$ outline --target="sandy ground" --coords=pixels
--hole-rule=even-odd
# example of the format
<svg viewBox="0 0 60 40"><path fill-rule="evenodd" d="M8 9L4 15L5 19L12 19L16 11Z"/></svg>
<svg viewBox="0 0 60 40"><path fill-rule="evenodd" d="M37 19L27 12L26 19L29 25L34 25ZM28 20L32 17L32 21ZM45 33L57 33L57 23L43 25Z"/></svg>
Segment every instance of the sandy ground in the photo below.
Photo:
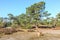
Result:
<svg viewBox="0 0 60 40"><path fill-rule="evenodd" d="M56 30L48 29L39 29L39 32L19 32L9 35L2 36L2 38L0 38L0 40L60 40L60 30ZM45 35L41 37L39 36L38 38L37 33L40 33L41 32Z"/></svg>
<svg viewBox="0 0 60 40"><path fill-rule="evenodd" d="M55 34L60 34L60 30L59 30L47 29L48 30L44 29L39 29L40 32L44 33Z"/></svg>

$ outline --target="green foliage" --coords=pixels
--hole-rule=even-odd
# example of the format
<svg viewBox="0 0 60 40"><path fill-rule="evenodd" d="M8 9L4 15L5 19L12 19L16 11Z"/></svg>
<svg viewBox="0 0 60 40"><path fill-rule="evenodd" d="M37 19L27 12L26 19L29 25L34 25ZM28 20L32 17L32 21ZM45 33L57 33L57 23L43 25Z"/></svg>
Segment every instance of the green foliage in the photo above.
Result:
<svg viewBox="0 0 60 40"><path fill-rule="evenodd" d="M28 23L33 23L37 26L39 22L41 17L43 16L41 15L43 10L45 9L45 2L38 2L40 3L36 3L32 5L26 9L26 13L29 17L30 18L30 22Z"/></svg>
<svg viewBox="0 0 60 40"><path fill-rule="evenodd" d="M26 13L23 13L17 16L14 16L14 15L10 13L8 14L8 18L4 18L0 17L0 27L7 27L11 26L12 27L16 27L20 26L22 28L31 28L33 24L34 25L36 26L41 24L42 25L52 25L56 24L59 25L60 23L60 13L57 14L55 18L53 17L48 17L52 14L48 13L48 11L45 11L45 2L41 1L41 2L36 3L26 8Z"/></svg>
<svg viewBox="0 0 60 40"><path fill-rule="evenodd" d="M59 12L56 16L59 20L60 18L60 14Z"/></svg>

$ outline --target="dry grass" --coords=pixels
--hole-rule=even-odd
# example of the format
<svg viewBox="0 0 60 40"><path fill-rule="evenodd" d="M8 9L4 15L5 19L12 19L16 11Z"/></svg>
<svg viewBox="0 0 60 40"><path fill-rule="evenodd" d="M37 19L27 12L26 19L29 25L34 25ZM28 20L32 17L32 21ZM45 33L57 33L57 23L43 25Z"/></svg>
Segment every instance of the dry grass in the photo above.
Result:
<svg viewBox="0 0 60 40"><path fill-rule="evenodd" d="M18 28L17 29L13 29L13 28L12 29L0 29L0 40L60 40L60 34L54 34L54 32L57 32L57 30L41 29L39 30L40 32L38 32L32 29L30 29L28 30L28 29L20 29L20 28L19 29ZM13 33L13 34L10 35L7 35L7 36L1 33L4 33L5 30L6 34ZM50 31L52 31L53 32L53 34L48 34L51 33ZM18 31L16 33L14 33L16 30ZM49 32L49 33L44 33L44 32ZM60 31L58 31L59 33ZM43 32L43 33L42 32ZM3 35L4 35L4 36Z"/></svg>
<svg viewBox="0 0 60 40"><path fill-rule="evenodd" d="M28 40L60 40L60 36L58 35L49 34L45 34L45 35L38 37L32 37Z"/></svg>
<svg viewBox="0 0 60 40"><path fill-rule="evenodd" d="M51 34L43 34L45 35L40 34L38 37L37 34L39 33L35 32L18 32L13 34L5 36L4 35L1 39L0 37L0 40L60 40L60 35L57 35L53 34L55 35Z"/></svg>

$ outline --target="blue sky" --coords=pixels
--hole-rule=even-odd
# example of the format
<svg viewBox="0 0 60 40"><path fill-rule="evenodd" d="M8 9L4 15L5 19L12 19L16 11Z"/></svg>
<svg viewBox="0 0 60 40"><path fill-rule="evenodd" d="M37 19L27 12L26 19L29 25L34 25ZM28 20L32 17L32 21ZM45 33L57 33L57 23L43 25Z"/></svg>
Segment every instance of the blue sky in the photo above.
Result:
<svg viewBox="0 0 60 40"><path fill-rule="evenodd" d="M21 14L21 13L25 13L27 7L33 4L41 1L45 1L46 2L46 6L44 7L46 7L46 11L47 11L53 15L51 16L55 16L59 11L60 13L60 0L0 0L0 17L7 17L7 14L11 13L15 15L15 16Z"/></svg>

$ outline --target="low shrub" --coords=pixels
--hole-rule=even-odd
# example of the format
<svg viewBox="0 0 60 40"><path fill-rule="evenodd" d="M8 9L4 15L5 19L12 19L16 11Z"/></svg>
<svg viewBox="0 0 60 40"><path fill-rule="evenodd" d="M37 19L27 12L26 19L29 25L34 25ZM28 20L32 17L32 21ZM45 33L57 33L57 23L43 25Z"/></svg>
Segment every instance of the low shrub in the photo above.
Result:
<svg viewBox="0 0 60 40"><path fill-rule="evenodd" d="M5 28L4 30L4 34L11 34L15 32L16 32L18 31L14 28Z"/></svg>

